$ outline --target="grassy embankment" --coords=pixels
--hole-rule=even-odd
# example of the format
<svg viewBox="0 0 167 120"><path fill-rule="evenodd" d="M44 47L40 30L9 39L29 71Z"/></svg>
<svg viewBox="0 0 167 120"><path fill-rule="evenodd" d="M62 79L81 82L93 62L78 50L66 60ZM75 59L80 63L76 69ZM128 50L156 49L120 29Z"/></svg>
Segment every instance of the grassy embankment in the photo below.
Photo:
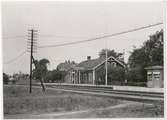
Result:
<svg viewBox="0 0 167 120"><path fill-rule="evenodd" d="M29 91L28 87L18 86L13 85L9 86L4 86L4 112L5 116L7 115L11 115L28 114L38 114L54 112L73 111L86 110L94 108L104 108L104 110L99 111L95 110L94 112L90 112L83 114L79 114L75 116L68 116L68 118L100 118L116 118L139 117L139 118L144 117L163 117L164 115L164 105L163 101L161 101L151 102L150 104L146 103L142 105L137 103L132 105L129 105L125 107L113 109L105 109L105 108L116 105L128 102L126 101L114 99L110 97L102 97L94 96L83 94L71 93L47 89L46 93L42 93L41 89L37 88L33 88L33 90L32 94L27 93L29 92ZM61 115L60 118L62 117Z"/></svg>
<svg viewBox="0 0 167 120"><path fill-rule="evenodd" d="M96 108L112 106L122 103L122 101L114 99L87 95L70 93L52 90L48 90L44 93L38 88L33 88L33 90L32 94L27 93L29 92L29 91L28 87L27 87L11 85L9 86L4 86L4 114L28 114L43 113L52 112L69 111L86 110L84 109Z"/></svg>

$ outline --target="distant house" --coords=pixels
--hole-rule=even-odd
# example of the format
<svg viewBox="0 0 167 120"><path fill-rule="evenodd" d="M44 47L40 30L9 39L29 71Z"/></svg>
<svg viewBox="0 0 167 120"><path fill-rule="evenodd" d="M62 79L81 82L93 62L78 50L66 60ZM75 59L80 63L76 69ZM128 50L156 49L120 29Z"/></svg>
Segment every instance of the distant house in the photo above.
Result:
<svg viewBox="0 0 167 120"><path fill-rule="evenodd" d="M16 81L13 76L9 76L8 84L14 84Z"/></svg>
<svg viewBox="0 0 167 120"><path fill-rule="evenodd" d="M100 57L96 59L92 59L90 58L92 57L88 56L86 61L84 61L75 66L74 66L70 69L68 71L66 76L65 77L65 81L66 83L81 84L96 84L97 82L97 80L101 80L101 78L102 77L98 76L98 72L97 71L102 68L106 68L105 67L106 59L105 57ZM117 66L124 68L125 66L125 64L115 58L116 57L111 56L107 58L107 66L110 67L119 67ZM104 73L104 69L103 70Z"/></svg>

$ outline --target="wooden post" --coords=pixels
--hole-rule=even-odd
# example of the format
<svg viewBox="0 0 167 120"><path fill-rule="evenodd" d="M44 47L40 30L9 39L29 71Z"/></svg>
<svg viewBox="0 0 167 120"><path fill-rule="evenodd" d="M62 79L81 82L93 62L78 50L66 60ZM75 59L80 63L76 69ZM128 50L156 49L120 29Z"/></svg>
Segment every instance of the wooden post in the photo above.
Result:
<svg viewBox="0 0 167 120"><path fill-rule="evenodd" d="M105 79L105 85L109 84L106 82L108 82L107 78L109 77L107 75L108 71L107 66L108 68L107 64L108 60L107 49L106 50L106 59L105 66L106 70Z"/></svg>
<svg viewBox="0 0 167 120"><path fill-rule="evenodd" d="M80 71L78 71L79 73L79 85L81 83L80 78Z"/></svg>
<svg viewBox="0 0 167 120"><path fill-rule="evenodd" d="M30 88L29 89L29 93L32 93L32 67L33 61L32 63L33 55L34 51L35 53L36 43L36 39L34 39L36 36L35 32L37 32L37 30L36 30L30 29L32 30L28 30L28 38L29 36L28 41L28 49L27 49L29 53L30 51L30 77L29 75L30 80L29 84Z"/></svg>
<svg viewBox="0 0 167 120"><path fill-rule="evenodd" d="M34 33L32 28L31 33L31 45L30 58L30 91L29 91L31 94L32 90L32 58L33 54L32 56L33 52L33 33Z"/></svg>
<svg viewBox="0 0 167 120"><path fill-rule="evenodd" d="M93 85L95 85L95 69L93 69Z"/></svg>

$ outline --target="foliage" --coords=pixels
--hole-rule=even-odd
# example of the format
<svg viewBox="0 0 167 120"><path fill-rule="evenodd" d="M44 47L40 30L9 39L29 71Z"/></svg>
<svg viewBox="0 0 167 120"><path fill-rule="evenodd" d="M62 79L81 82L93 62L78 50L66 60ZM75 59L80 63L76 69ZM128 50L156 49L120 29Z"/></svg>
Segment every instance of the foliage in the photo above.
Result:
<svg viewBox="0 0 167 120"><path fill-rule="evenodd" d="M73 66L77 65L78 64L74 61L67 60L69 61L65 60L67 61L61 63L57 65L57 70L62 71L67 71Z"/></svg>
<svg viewBox="0 0 167 120"><path fill-rule="evenodd" d="M102 49L99 53L99 57L106 57L106 50L107 50L107 55L108 57L112 56L118 59L120 59L122 57L123 53L119 53L114 50L112 50L106 49Z"/></svg>
<svg viewBox="0 0 167 120"><path fill-rule="evenodd" d="M108 71L107 69L108 73L108 79L107 77L108 81L108 84L116 85L120 84L119 85L123 83L124 82L125 74L124 68L120 67L121 66L113 67L112 65L108 64ZM105 66L103 66L99 67L96 71L96 84L105 84L105 75L106 71L105 70Z"/></svg>
<svg viewBox="0 0 167 120"><path fill-rule="evenodd" d="M127 75L128 83L137 82L146 82L146 76L147 78L146 74L146 70L141 66L139 66L134 68L130 70L129 70Z"/></svg>
<svg viewBox="0 0 167 120"><path fill-rule="evenodd" d="M163 30L160 31L150 36L149 40L145 41L142 47L141 45L141 48L135 48L133 52L131 54L129 58L128 65L129 63L129 70L127 76L128 81L132 82L146 82L146 71L144 69L145 67L155 65L162 65L163 67Z"/></svg>
<svg viewBox="0 0 167 120"><path fill-rule="evenodd" d="M149 59L150 66L151 65L163 65L163 30L159 31L161 32L156 32L155 34L150 36L150 40L146 41L144 44L143 49L144 49L146 54L148 55Z"/></svg>
<svg viewBox="0 0 167 120"><path fill-rule="evenodd" d="M107 77L108 81L108 84L121 84L123 82L124 78L125 74L124 76L124 69L122 67L118 66L114 67L112 64L108 63L108 79ZM102 49L99 53L99 57L106 57L106 50L107 50L107 55L108 57L112 56L121 61L124 62L123 59L123 53L116 52L115 50L111 50L107 49ZM106 70L105 69L105 65L102 66L98 68L97 67L96 74L96 84L105 84L105 74Z"/></svg>
<svg viewBox="0 0 167 120"><path fill-rule="evenodd" d="M3 84L8 84L9 78L9 76L5 73L3 73Z"/></svg>
<svg viewBox="0 0 167 120"><path fill-rule="evenodd" d="M140 66L145 66L143 67L150 65L163 65L163 30L159 31L161 32L156 32L155 34L150 36L150 39L145 42L144 43L142 47L137 49L134 49L134 50L129 58L129 62L130 68L133 68L139 65Z"/></svg>
<svg viewBox="0 0 167 120"><path fill-rule="evenodd" d="M18 84L29 84L29 80L28 80L29 78L29 74L24 74L26 73L18 72L20 73L15 73L13 74L13 78L17 85Z"/></svg>
<svg viewBox="0 0 167 120"><path fill-rule="evenodd" d="M38 61L39 60L36 60L34 61L35 65L35 69L33 71L33 77L38 80L41 79L42 80L45 76L48 71L47 66L50 62L48 62L50 61L46 59L42 59Z"/></svg>
<svg viewBox="0 0 167 120"><path fill-rule="evenodd" d="M45 82L63 82L64 80L64 79L66 72L65 71L53 70L52 71L48 71L45 77Z"/></svg>
<svg viewBox="0 0 167 120"><path fill-rule="evenodd" d="M125 77L125 72L124 68L120 67L111 67L108 71L108 84L117 85L122 85L124 83Z"/></svg>

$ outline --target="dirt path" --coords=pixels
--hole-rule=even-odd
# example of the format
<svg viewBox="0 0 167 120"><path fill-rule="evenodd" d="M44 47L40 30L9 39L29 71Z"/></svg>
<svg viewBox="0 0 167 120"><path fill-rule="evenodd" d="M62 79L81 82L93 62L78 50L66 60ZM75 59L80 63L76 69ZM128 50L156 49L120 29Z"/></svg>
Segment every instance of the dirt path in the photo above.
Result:
<svg viewBox="0 0 167 120"><path fill-rule="evenodd" d="M31 114L25 114L11 115L7 115L6 114L5 119L46 119L53 118L51 119L56 118L82 118L87 117L91 114L92 116L94 112L95 113L101 111L111 110L113 109L126 107L130 105L142 105L142 103L134 102L129 102L127 103L121 104L113 106L112 106L105 108L101 108L91 109L78 111L66 112L62 112L60 113L56 112L52 113L40 114L33 115Z"/></svg>

